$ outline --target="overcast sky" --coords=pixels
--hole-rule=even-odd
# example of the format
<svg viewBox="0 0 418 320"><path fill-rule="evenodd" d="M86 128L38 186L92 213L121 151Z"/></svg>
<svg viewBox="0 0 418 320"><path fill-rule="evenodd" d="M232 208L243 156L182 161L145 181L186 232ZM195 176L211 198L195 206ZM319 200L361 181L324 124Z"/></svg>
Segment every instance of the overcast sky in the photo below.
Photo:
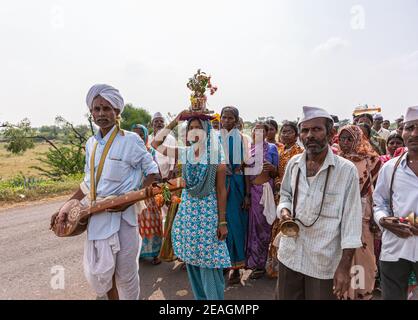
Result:
<svg viewBox="0 0 418 320"><path fill-rule="evenodd" d="M188 79L199 67L211 74L213 81L219 88L217 93L208 100L210 108L219 111L223 105L236 105L245 119L253 120L258 116L274 116L278 121L299 117L303 105L321 106L341 118L349 117L354 107L359 104L382 105L385 118L395 119L409 106L418 104L418 0L368 0L364 1L336 0L214 0L210 1L190 0L122 0L118 1L90 0L32 1L2 0L0 6L0 123L4 121L16 122L28 116L34 126L53 123L57 114L75 123L84 123L87 110L84 97L93 83L107 83L119 88L126 102L145 108L150 112L177 112L189 105L189 92L185 85Z"/></svg>

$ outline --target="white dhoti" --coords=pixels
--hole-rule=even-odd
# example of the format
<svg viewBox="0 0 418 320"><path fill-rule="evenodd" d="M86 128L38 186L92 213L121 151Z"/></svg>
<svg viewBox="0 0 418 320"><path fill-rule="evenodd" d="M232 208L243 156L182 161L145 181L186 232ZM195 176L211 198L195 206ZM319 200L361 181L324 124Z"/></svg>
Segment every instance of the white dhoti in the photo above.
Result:
<svg viewBox="0 0 418 320"><path fill-rule="evenodd" d="M130 225L123 219L121 219L120 226L120 230L107 239L103 240L94 240L92 241L86 240L84 254L84 270L86 278L88 282L96 292L98 296L104 296L111 290L113 282L113 275L115 275L116 285L120 300L138 300L140 293L138 267L138 259L142 241L139 235L138 228Z"/></svg>

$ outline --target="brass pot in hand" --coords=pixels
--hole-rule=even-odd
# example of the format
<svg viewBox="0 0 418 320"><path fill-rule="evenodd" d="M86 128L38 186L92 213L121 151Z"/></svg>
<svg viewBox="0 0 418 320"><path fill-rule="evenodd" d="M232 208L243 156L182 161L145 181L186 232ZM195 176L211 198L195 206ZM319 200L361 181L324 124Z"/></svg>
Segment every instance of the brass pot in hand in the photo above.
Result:
<svg viewBox="0 0 418 320"><path fill-rule="evenodd" d="M300 229L298 224L292 219L293 220L287 220L283 221L280 225L280 231L284 236L291 237L295 238L298 237Z"/></svg>
<svg viewBox="0 0 418 320"><path fill-rule="evenodd" d="M418 226L418 216L413 212L411 212L406 218L402 218L402 220L408 223L413 226Z"/></svg>

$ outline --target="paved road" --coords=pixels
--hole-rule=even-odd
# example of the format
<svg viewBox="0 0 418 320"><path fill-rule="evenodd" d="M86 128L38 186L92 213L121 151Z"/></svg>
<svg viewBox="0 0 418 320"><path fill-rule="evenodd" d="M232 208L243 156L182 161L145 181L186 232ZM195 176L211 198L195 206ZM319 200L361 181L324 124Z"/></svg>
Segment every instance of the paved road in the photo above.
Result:
<svg viewBox="0 0 418 320"><path fill-rule="evenodd" d="M49 229L50 216L62 205L63 199L40 204L33 204L22 207L0 210L0 299L96 299L95 294L89 287L84 277L82 266L82 257L85 234L72 238L57 238ZM141 290L141 299L193 299L186 272L176 263L165 263L155 266L146 261L141 261L140 266ZM258 280L246 280L243 284L226 288L225 299L272 299L274 295L275 280L263 278ZM51 286L52 269L57 266L64 267L65 290L58 289L54 290ZM247 272L243 278L247 278Z"/></svg>

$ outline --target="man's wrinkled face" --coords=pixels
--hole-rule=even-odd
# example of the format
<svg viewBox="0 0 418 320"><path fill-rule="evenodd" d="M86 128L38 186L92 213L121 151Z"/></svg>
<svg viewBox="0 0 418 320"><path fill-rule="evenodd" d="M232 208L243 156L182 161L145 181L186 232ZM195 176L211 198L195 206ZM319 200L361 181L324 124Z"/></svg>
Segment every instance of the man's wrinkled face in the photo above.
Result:
<svg viewBox="0 0 418 320"><path fill-rule="evenodd" d="M326 118L316 118L304 122L300 124L300 138L308 154L316 155L322 152L328 148L328 144L331 138L331 133L327 133L326 122Z"/></svg>
<svg viewBox="0 0 418 320"><path fill-rule="evenodd" d="M405 123L404 125L403 134L402 136L405 144L408 149L414 152L418 152L418 120L414 120L416 121L410 121Z"/></svg>
<svg viewBox="0 0 418 320"><path fill-rule="evenodd" d="M91 108L91 113L93 117L94 123L102 129L111 128L116 124L116 120L121 110L113 108L111 104L105 99L98 95L93 101L92 110Z"/></svg>
<svg viewBox="0 0 418 320"><path fill-rule="evenodd" d="M165 124L165 122L164 118L160 117L156 118L155 118L152 123L153 129L154 132L156 133L160 130L164 128Z"/></svg>

